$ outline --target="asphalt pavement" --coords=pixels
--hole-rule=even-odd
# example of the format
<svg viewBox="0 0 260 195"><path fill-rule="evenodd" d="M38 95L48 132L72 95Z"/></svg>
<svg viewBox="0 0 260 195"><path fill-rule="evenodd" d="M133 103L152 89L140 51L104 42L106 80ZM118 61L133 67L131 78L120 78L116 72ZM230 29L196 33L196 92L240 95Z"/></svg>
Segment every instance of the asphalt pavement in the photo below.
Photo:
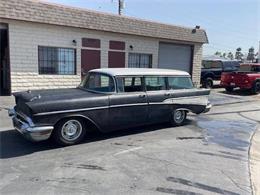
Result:
<svg viewBox="0 0 260 195"><path fill-rule="evenodd" d="M260 122L260 96L255 96L236 94L227 95L219 89L212 93L210 99L214 106L210 112L200 115L189 115L186 125L181 127L172 127L167 124L131 129L107 134L95 133L90 134L82 144L68 147L59 147L49 141L34 143L29 142L19 135L11 126L5 111L0 111L0 136L1 140L0 171L0 194L143 194L227 194L231 195L242 194L252 194L252 187L250 182L249 161L248 153L252 137ZM13 100L1 100L9 107Z"/></svg>

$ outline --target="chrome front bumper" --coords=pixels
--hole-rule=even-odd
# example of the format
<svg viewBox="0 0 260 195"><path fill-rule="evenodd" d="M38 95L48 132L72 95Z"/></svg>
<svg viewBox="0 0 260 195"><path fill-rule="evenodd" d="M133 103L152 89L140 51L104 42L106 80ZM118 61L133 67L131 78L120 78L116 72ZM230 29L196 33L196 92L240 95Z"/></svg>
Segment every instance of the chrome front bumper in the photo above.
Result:
<svg viewBox="0 0 260 195"><path fill-rule="evenodd" d="M205 111L204 109L204 113L209 112L209 111L212 107L212 104L208 103L206 106Z"/></svg>
<svg viewBox="0 0 260 195"><path fill-rule="evenodd" d="M18 113L13 109L10 109L8 112L9 116L12 117L12 120L14 128L20 132L23 136L32 141L41 141L49 139L51 135L52 131L54 127L52 126L36 126L29 117L24 116Z"/></svg>

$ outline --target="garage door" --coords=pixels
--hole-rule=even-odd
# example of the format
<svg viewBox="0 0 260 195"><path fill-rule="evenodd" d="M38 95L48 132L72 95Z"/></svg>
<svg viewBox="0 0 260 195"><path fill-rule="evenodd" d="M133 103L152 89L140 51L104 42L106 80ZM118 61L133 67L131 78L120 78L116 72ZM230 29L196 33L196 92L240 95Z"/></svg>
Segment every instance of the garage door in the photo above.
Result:
<svg viewBox="0 0 260 195"><path fill-rule="evenodd" d="M192 50L192 46L186 45L181 45L165 43L160 43L159 46L159 68L172 69L182 70L187 72L191 73L191 60Z"/></svg>

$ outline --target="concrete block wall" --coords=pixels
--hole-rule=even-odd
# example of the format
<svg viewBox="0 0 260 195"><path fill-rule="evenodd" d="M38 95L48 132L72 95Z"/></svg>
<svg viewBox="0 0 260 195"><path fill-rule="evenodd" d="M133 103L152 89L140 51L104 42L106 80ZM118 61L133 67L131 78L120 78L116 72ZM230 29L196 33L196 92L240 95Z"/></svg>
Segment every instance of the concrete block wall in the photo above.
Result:
<svg viewBox="0 0 260 195"><path fill-rule="evenodd" d="M156 67L158 60L158 41L154 39L137 36L133 36L97 31L75 28L35 23L10 20L1 20L1 21L9 24L10 50L11 76L11 86L12 92L33 89L60 88L78 86L81 80L81 49L86 48L82 46L81 42L83 37L90 38L96 38L101 40L101 67L107 67L108 62L109 40L125 41L126 45L126 59L125 64L128 65L128 52L148 53L153 55L153 67ZM38 69L38 46L50 46L57 47L76 48L76 65L77 75L40 75ZM77 46L73 45L72 40L77 40ZM133 45L133 50L130 50L130 45Z"/></svg>
<svg viewBox="0 0 260 195"><path fill-rule="evenodd" d="M199 87L200 85L201 69L202 58L203 46L202 44L195 44L194 46L193 55L194 53L193 58L193 64L192 75L192 79L196 87Z"/></svg>
<svg viewBox="0 0 260 195"><path fill-rule="evenodd" d="M123 34L98 31L69 27L37 23L6 19L1 19L1 22L9 24L10 55L11 71L11 88L12 92L33 89L59 88L70 87L75 87L81 82L81 49L86 48L87 47L82 47L82 38L96 38L101 40L101 67L107 67L108 62L109 40L122 41L126 42L126 59L125 63L127 68L128 62L128 53L131 52L153 54L152 67L156 68L158 64L159 43L160 39ZM40 75L38 69L38 46L47 46L73 48L76 48L76 65L77 75ZM200 70L202 54L202 44L194 44L193 71L193 81L199 83L200 75ZM72 40L76 40L78 44L74 45ZM133 50L130 49L129 45L133 45Z"/></svg>

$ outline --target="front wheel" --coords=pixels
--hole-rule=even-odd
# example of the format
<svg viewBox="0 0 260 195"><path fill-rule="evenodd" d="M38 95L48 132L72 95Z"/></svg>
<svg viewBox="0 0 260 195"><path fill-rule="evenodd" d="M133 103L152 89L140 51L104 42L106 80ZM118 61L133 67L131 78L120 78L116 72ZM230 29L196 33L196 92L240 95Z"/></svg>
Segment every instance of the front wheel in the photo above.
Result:
<svg viewBox="0 0 260 195"><path fill-rule="evenodd" d="M252 91L253 94L259 94L260 92L260 81L256 81L253 86Z"/></svg>
<svg viewBox="0 0 260 195"><path fill-rule="evenodd" d="M59 122L55 126L53 137L56 142L61 145L66 146L76 144L82 141L86 134L86 129L85 124L83 120L79 118L66 118L68 119L64 119Z"/></svg>
<svg viewBox="0 0 260 195"><path fill-rule="evenodd" d="M182 110L174 110L171 115L171 124L174 125L179 126L183 125L186 119L187 113L186 111Z"/></svg>
<svg viewBox="0 0 260 195"><path fill-rule="evenodd" d="M231 92L235 89L232 87L227 87L224 89L228 92Z"/></svg>
<svg viewBox="0 0 260 195"><path fill-rule="evenodd" d="M211 77L207 77L203 82L203 86L204 88L208 88L209 89L213 87L213 79Z"/></svg>

